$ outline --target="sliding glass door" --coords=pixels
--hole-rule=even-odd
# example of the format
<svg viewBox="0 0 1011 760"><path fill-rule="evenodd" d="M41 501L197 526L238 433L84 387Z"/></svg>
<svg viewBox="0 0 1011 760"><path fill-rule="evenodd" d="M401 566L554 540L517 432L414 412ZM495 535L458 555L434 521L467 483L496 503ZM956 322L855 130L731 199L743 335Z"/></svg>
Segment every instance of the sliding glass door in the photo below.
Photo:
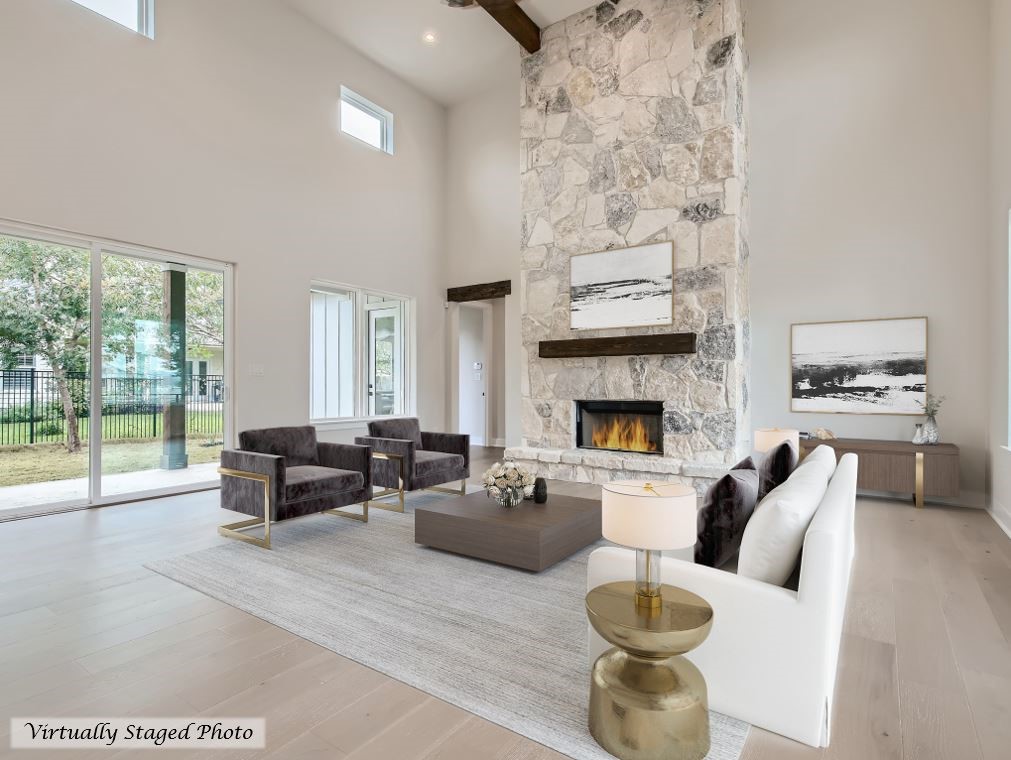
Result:
<svg viewBox="0 0 1011 760"><path fill-rule="evenodd" d="M86 502L89 496L89 402L91 387L91 254L89 248L48 240L0 234L0 518L14 510L36 509L51 503L70 504Z"/></svg>
<svg viewBox="0 0 1011 760"><path fill-rule="evenodd" d="M215 480L224 438L224 275L177 264L103 253L102 268L101 494L111 496Z"/></svg>
<svg viewBox="0 0 1011 760"><path fill-rule="evenodd" d="M53 510L214 485L220 453L230 431L227 378L229 268L149 251L101 245L97 242L70 245L48 237L34 238L0 234L0 519L15 513Z"/></svg>

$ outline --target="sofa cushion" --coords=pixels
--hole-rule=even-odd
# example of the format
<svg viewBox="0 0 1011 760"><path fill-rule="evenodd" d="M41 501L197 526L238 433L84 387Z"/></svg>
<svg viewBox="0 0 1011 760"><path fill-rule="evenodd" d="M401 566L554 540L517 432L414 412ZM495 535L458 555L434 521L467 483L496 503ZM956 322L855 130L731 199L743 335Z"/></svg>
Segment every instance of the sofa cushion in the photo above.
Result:
<svg viewBox="0 0 1011 760"><path fill-rule="evenodd" d="M317 442L316 429L310 425L299 427L283 427L242 431L239 436L240 449L259 453L284 456L286 467L318 464Z"/></svg>
<svg viewBox="0 0 1011 760"><path fill-rule="evenodd" d="M361 472L307 465L286 468L285 501L289 503L328 495L344 491L360 489L364 487L364 477Z"/></svg>
<svg viewBox="0 0 1011 760"><path fill-rule="evenodd" d="M763 498L774 489L786 481L798 464L799 454L790 443L784 442L762 455L758 465L760 480L759 499Z"/></svg>
<svg viewBox="0 0 1011 760"><path fill-rule="evenodd" d="M432 451L418 450L415 454L415 475L420 477L439 472L456 470L465 466L464 458L460 455Z"/></svg>
<svg viewBox="0 0 1011 760"><path fill-rule="evenodd" d="M373 437L396 439L403 439L413 441L416 447L420 449L422 445L420 425L418 418L396 418L370 421L368 425L369 435Z"/></svg>
<svg viewBox="0 0 1011 760"><path fill-rule="evenodd" d="M826 491L835 467L835 454L829 447L823 446L807 457L785 482L769 493L757 506L744 531L739 554L737 574L779 586L787 582L797 563L808 527Z"/></svg>
<svg viewBox="0 0 1011 760"><path fill-rule="evenodd" d="M697 517L698 537L694 553L696 564L719 568L735 557L740 547L746 526L757 504L759 488L759 474L751 459L747 458L708 489Z"/></svg>

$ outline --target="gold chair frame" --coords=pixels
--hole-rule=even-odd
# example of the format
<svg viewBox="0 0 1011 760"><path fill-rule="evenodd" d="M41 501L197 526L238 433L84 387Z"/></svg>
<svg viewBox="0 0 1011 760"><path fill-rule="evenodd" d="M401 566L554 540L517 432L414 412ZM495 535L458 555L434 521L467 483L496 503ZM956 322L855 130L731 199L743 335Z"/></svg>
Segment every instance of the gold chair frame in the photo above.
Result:
<svg viewBox="0 0 1011 760"><path fill-rule="evenodd" d="M405 513L404 464L404 459L402 455L373 452L372 458L398 462L398 488L385 488L381 491L372 495L373 507L381 509L401 513ZM424 490L453 495L466 495L466 479L461 479L459 488L448 488L436 486L423 489ZM396 505L379 503L377 501L391 496L398 496L398 501Z"/></svg>
<svg viewBox="0 0 1011 760"><path fill-rule="evenodd" d="M218 531L220 536L252 544L260 548L271 549L270 531L275 515L275 507L272 497L272 478L265 474L220 467L216 471L221 475L251 480L262 483L264 487L264 514L270 516L270 520L263 518L254 518L219 526ZM346 507L320 511L321 513L367 523L370 500L366 499L362 504L362 513L358 514L340 511ZM264 529L264 537L260 538L241 532L262 525Z"/></svg>

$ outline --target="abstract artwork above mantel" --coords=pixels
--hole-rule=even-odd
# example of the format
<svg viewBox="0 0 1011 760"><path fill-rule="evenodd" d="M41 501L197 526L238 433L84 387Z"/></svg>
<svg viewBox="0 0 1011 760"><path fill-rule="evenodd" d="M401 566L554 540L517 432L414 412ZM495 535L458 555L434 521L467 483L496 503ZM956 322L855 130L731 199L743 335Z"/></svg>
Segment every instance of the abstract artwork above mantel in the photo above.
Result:
<svg viewBox="0 0 1011 760"><path fill-rule="evenodd" d="M796 324L791 327L791 410L795 412L914 415L923 414L921 405L927 398L927 318L911 318Z"/></svg>
<svg viewBox="0 0 1011 760"><path fill-rule="evenodd" d="M570 325L573 330L671 325L673 321L673 289L674 255L672 242L654 244L571 256L570 265Z"/></svg>

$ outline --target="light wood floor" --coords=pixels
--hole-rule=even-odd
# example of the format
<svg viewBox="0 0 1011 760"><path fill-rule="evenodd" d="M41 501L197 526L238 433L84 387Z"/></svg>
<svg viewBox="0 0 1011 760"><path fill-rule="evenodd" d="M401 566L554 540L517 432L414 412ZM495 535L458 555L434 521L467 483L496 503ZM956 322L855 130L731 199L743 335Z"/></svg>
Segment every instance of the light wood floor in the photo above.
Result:
<svg viewBox="0 0 1011 760"><path fill-rule="evenodd" d="M0 756L13 756L7 741L11 716L266 716L269 750L253 755L290 760L315 758L544 760L562 755L142 568L146 562L219 544L214 527L234 517L216 508L217 492L206 493L0 524ZM805 758L991 760L1008 758L1011 740L1011 542L984 512L861 499L857 511L858 550L842 647L832 747L820 752L754 728L745 751L745 760ZM501 450L476 448L472 470L477 475ZM578 495L594 491L586 485L566 484L557 488ZM86 752L58 753L76 759ZM229 758L248 756L233 750Z"/></svg>

